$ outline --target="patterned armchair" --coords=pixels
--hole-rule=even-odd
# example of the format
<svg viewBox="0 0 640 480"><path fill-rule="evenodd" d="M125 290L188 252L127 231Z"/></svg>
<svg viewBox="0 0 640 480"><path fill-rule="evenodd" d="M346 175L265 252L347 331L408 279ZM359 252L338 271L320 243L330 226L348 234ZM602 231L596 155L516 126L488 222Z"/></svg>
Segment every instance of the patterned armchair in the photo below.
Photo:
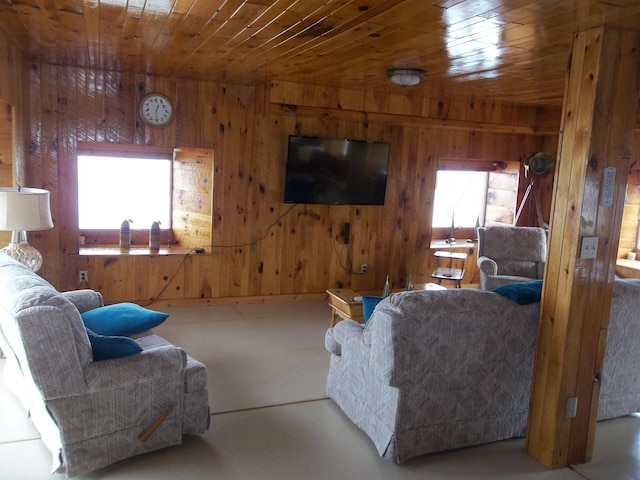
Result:
<svg viewBox="0 0 640 480"><path fill-rule="evenodd" d="M478 265L480 273L480 289L491 290L503 284L543 279L547 250L546 232L540 227L501 226L480 227L477 229L478 237Z"/></svg>
<svg viewBox="0 0 640 480"><path fill-rule="evenodd" d="M541 303L520 304L495 292L472 289L444 289L393 293L377 305L366 326L351 320L340 321L325 333L325 347L331 354L326 387L328 395L353 423L372 440L379 455L399 463L423 454L525 436L526 431L537 334ZM640 309L640 279L616 279L614 283L611 311L598 407L598 421L638 412L640 405Z"/></svg>
<svg viewBox="0 0 640 480"><path fill-rule="evenodd" d="M103 306L102 295L92 290L57 292L53 286L24 266L0 253L0 345L6 357L3 375L7 387L18 397L52 455L52 470L72 477L101 468L124 458L181 443L183 435L204 433L209 427L209 414L206 366L149 330L133 335L143 351L129 356L97 361L80 314Z"/></svg>
<svg viewBox="0 0 640 480"><path fill-rule="evenodd" d="M378 304L365 327L352 320L341 321L325 334L325 346L331 355L326 392L352 422L371 438L380 456L400 463L422 454L525 436L539 309L539 304L520 305L494 292L469 289L447 289L395 293Z"/></svg>

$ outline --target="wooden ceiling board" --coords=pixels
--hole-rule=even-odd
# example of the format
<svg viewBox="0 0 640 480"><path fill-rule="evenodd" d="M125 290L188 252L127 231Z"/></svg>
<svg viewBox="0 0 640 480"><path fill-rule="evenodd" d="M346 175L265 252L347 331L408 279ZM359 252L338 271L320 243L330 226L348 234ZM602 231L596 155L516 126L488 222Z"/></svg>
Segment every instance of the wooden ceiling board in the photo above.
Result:
<svg viewBox="0 0 640 480"><path fill-rule="evenodd" d="M357 85L379 92L396 90L385 75L388 68L422 68L428 73L425 81L410 89L418 95L437 97L444 93L469 98L490 95L496 100L548 106L561 106L567 65L574 32L600 25L640 31L640 0L210 0L6 0L0 3L0 28L8 32L35 62L118 71L253 85L277 79L331 86Z"/></svg>
<svg viewBox="0 0 640 480"><path fill-rule="evenodd" d="M292 51L289 44L280 45L279 59L283 59L292 53L305 58L305 63L317 61L332 69L340 65L345 66L344 58L350 58L349 66L368 49L372 49L376 58L384 60L389 57L385 51L385 42L392 42L394 46L394 57L402 56L400 42L407 38L406 34L394 41L391 35L399 31L395 21L377 23L380 18L376 17L370 20L359 19L358 28L351 28L352 21L347 24L338 25L330 31L317 38L311 37ZM408 37L409 41L415 41L417 37L413 35ZM317 65L313 65L313 68L322 68Z"/></svg>

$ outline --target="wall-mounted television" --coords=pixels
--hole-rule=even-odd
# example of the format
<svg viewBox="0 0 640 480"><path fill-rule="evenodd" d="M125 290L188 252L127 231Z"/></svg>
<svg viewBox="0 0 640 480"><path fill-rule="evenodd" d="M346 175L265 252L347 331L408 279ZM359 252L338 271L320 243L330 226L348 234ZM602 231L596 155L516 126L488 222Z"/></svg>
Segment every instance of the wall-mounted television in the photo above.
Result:
<svg viewBox="0 0 640 480"><path fill-rule="evenodd" d="M284 203L344 205L384 205L385 197L390 147L390 143L343 139L334 139L291 135L288 139L288 148L284 194Z"/></svg>

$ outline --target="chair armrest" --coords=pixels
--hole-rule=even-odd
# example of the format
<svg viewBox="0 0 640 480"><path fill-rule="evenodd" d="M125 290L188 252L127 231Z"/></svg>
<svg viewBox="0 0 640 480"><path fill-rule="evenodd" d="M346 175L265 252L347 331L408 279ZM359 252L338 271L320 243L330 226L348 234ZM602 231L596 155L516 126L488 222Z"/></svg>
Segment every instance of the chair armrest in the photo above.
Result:
<svg viewBox="0 0 640 480"><path fill-rule="evenodd" d="M485 256L479 256L477 262L477 264L480 270L487 275L497 275L498 268L497 263L493 260Z"/></svg>
<svg viewBox="0 0 640 480"><path fill-rule="evenodd" d="M140 352L134 355L109 360L95 361L89 364L85 370L85 379L87 387L86 393L92 393L120 388L142 383L164 377L179 374L185 369L187 360L185 351L175 346L161 346Z"/></svg>
<svg viewBox="0 0 640 480"><path fill-rule="evenodd" d="M82 290L70 291L61 293L62 295L73 303L81 314L87 311L104 306L102 295L96 291L88 289L84 289Z"/></svg>
<svg viewBox="0 0 640 480"><path fill-rule="evenodd" d="M365 326L353 320L343 320L336 325L333 329L335 339L341 344L346 344L356 340L362 341L362 336Z"/></svg>
<svg viewBox="0 0 640 480"><path fill-rule="evenodd" d="M342 355L342 346L348 344L358 341L362 342L363 326L357 322L352 320L342 320L335 327L328 329L325 335L325 348L331 353L335 355Z"/></svg>

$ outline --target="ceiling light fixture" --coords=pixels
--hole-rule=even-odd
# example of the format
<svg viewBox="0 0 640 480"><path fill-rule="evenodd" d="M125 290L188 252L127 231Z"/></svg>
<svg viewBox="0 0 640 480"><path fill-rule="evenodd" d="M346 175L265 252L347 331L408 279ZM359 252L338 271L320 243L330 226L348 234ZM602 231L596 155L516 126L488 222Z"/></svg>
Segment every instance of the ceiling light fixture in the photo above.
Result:
<svg viewBox="0 0 640 480"><path fill-rule="evenodd" d="M425 71L420 69L407 68L407 69L394 68L387 71L387 76L393 84L406 87L407 86L411 86L419 84L420 82L426 75Z"/></svg>

